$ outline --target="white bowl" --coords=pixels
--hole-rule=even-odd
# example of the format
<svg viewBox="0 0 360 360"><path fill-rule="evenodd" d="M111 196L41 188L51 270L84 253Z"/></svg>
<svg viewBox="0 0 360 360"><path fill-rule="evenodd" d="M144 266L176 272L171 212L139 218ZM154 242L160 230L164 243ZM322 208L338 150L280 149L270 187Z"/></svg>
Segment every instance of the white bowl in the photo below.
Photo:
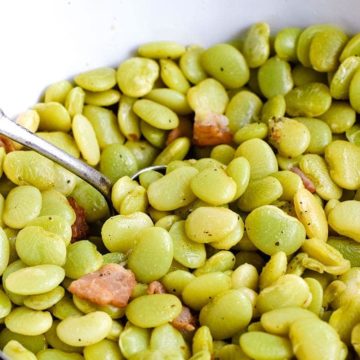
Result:
<svg viewBox="0 0 360 360"><path fill-rule="evenodd" d="M108 65L115 67L140 44L152 40L175 40L185 44L201 43L205 46L235 37L255 21L267 21L274 32L285 26L304 26L314 23L333 23L342 26L350 33L359 32L358 17L360 10L360 0L301 0L183 0L179 1L159 0L0 0L0 36L1 40L0 81L0 106L8 115L13 116L29 107L37 101L45 87L52 82L71 77L79 72L98 67Z"/></svg>

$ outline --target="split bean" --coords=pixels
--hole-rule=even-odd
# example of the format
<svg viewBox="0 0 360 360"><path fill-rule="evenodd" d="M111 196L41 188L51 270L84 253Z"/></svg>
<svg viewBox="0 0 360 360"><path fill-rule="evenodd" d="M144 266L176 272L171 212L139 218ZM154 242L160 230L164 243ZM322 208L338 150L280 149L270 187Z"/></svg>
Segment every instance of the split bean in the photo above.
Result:
<svg viewBox="0 0 360 360"><path fill-rule="evenodd" d="M150 92L153 86L159 75L159 66L154 60L150 59L142 58L138 57L134 57L127 60L120 64L117 70L116 75L117 82L121 91L126 95L130 97L141 97L145 95Z"/></svg>

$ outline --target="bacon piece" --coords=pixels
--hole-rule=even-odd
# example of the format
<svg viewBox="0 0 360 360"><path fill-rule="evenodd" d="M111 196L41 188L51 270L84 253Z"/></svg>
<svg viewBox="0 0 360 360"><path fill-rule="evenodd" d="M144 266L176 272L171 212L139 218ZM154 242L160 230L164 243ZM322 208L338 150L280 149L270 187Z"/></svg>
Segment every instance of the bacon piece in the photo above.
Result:
<svg viewBox="0 0 360 360"><path fill-rule="evenodd" d="M16 151L14 142L10 139L3 135L0 135L0 147L4 147L5 148L5 152L8 153L14 151L15 149Z"/></svg>
<svg viewBox="0 0 360 360"><path fill-rule="evenodd" d="M196 319L191 313L189 308L183 305L181 313L178 316L178 317L173 320L171 324L177 329L183 331L191 331L195 330L196 323Z"/></svg>
<svg viewBox="0 0 360 360"><path fill-rule="evenodd" d="M74 242L78 240L86 238L89 230L88 224L86 223L85 214L85 210L78 204L74 198L70 197L69 196L68 201L69 203L75 212L76 216L75 222L72 226L72 238L71 242Z"/></svg>
<svg viewBox="0 0 360 360"><path fill-rule="evenodd" d="M316 192L316 188L312 181L302 172L300 168L296 167L293 167L289 170L300 176L301 179L304 185L304 187L312 193L314 193Z"/></svg>
<svg viewBox="0 0 360 360"><path fill-rule="evenodd" d="M147 294L151 295L154 294L163 294L167 292L163 284L158 281L153 281L148 285Z"/></svg>
<svg viewBox="0 0 360 360"><path fill-rule="evenodd" d="M71 283L68 289L71 293L79 297L79 298L87 300L95 304L102 306L109 304L118 307L125 307L136 284L135 276L131 270L127 270L121 265L112 263L104 266L97 271L85 275Z"/></svg>
<svg viewBox="0 0 360 360"><path fill-rule="evenodd" d="M189 119L183 118L184 119L180 119L179 126L169 132L167 138L166 145L168 145L177 138L181 137L185 137L192 138L192 132L193 134L192 128L193 124L192 123Z"/></svg>
<svg viewBox="0 0 360 360"><path fill-rule="evenodd" d="M222 144L228 144L232 142L233 136L228 127L229 121L227 117L223 115L214 113L202 113L195 115L195 120L193 128L193 144L200 146L210 146Z"/></svg>

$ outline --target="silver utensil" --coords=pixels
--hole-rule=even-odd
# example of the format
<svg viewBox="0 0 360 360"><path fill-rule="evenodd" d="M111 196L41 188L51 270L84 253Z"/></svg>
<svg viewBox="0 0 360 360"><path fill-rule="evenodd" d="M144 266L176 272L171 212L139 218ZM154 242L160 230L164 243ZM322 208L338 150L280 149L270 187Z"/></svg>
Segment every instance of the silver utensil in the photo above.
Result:
<svg viewBox="0 0 360 360"><path fill-rule="evenodd" d="M112 206L111 199L111 193L112 183L106 176L81 160L70 155L61 149L34 134L25 128L19 125L5 115L3 111L0 108L0 134L4 135L9 138L33 150L55 162L75 174L98 190L106 199L111 209ZM165 165L155 165L144 168L132 175L131 179L135 179L141 174L148 171L153 170L163 171L166 167Z"/></svg>

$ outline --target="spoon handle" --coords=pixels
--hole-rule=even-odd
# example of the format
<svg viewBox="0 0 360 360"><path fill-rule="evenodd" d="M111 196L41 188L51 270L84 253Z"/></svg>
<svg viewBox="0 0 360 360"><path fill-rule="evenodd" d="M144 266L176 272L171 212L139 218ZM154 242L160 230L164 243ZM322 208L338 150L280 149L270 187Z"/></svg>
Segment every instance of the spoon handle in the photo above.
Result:
<svg viewBox="0 0 360 360"><path fill-rule="evenodd" d="M106 199L110 199L111 189L111 183L109 179L97 170L86 164L82 161L70 155L61 149L55 146L34 134L25 128L17 124L6 116L0 108L0 134L4 135L13 140L31 149L52 160L78 176L97 189L100 193L104 195Z"/></svg>

